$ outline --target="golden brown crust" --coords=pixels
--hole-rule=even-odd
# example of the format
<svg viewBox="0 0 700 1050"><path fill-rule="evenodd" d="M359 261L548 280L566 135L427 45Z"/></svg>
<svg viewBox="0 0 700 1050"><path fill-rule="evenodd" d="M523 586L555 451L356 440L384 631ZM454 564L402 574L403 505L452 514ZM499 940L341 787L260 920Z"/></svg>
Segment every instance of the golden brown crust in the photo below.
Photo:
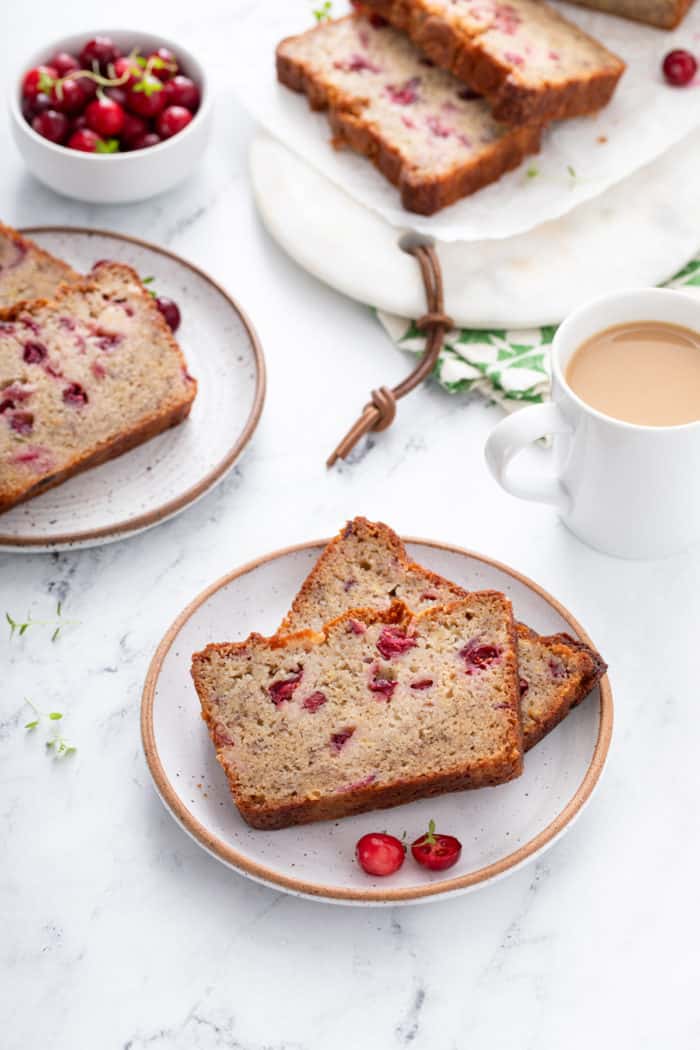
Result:
<svg viewBox="0 0 700 1050"><path fill-rule="evenodd" d="M631 20L669 30L677 27L685 16L693 0L653 0L649 2L642 0L568 0L578 5L616 15Z"/></svg>
<svg viewBox="0 0 700 1050"><path fill-rule="evenodd" d="M571 709L581 703L595 687L607 669L607 665L596 651L584 643L565 633L543 636L521 623L516 623L515 628L518 639L530 639L549 650L552 657L561 655L567 663L574 663L579 673L574 677L563 681L554 702L544 718L526 717L523 721L524 751L528 751L561 722ZM280 634L291 631L293 619L302 618L310 603L314 602L315 591L322 583L325 566L334 556L339 545L356 529L382 544L401 565L402 571L417 573L437 587L449 589L456 600L466 596L469 592L409 559L403 543L393 530L383 522L370 522L361 515L346 524L337 536L330 541L304 581L279 629ZM578 654L580 659L571 659Z"/></svg>
<svg viewBox="0 0 700 1050"><path fill-rule="evenodd" d="M99 442L94 448L80 452L61 470L43 476L34 481L28 479L23 485L12 488L0 486L0 514L20 503L37 496L81 472L104 463L123 454L183 421L189 414L197 392L197 381L192 377L182 396L111 439ZM31 314L51 304L55 300L39 299L31 301L21 301L0 310L0 320L10 322L27 313ZM177 357L183 372L187 374L187 365L181 349L160 311L153 307L152 320L160 335L168 344ZM133 268L121 263L103 263L100 269L119 276L126 272L138 287L145 301L152 301L149 294L142 286L140 277ZM55 301L60 301L61 295L92 292L96 287L90 277L77 277L76 281L60 285Z"/></svg>
<svg viewBox="0 0 700 1050"><path fill-rule="evenodd" d="M437 65L448 70L491 103L495 118L514 125L533 123L539 124L594 113L608 103L625 68L623 60L607 52L615 61L610 68L593 70L587 77L572 78L562 85L543 84L536 89L520 84L511 75L513 68L485 51L478 38L469 39L448 21L433 14L417 0L364 0L366 7L379 14L397 28L404 31Z"/></svg>
<svg viewBox="0 0 700 1050"><path fill-rule="evenodd" d="M328 118L334 133L334 145L339 148L346 146L368 158L381 173L400 190L403 208L414 213L430 215L495 181L503 174L517 167L527 155L538 152L542 128L537 124L515 128L483 150L470 162L445 175L426 178L413 172L400 154L357 109L356 101L342 92L322 84L307 65L283 53L288 37L278 45L276 56L277 75L280 82L294 91L305 94L313 110L328 110Z"/></svg>
<svg viewBox="0 0 700 1050"><path fill-rule="evenodd" d="M227 745L218 738L215 713L207 695L201 670L211 654L243 653L251 644L265 644L279 649L299 642L313 646L322 643L330 630L348 620L359 620L369 626L374 623L409 624L439 617L461 606L476 593L451 603L414 615L403 602L396 601L387 609L352 609L326 624L322 632L302 631L284 635L279 633L268 639L254 632L244 642L211 644L192 656L191 674L200 700L202 717L207 724L219 763L226 774L234 801L244 819L253 827L261 829L276 829L319 820L336 819L370 810L388 808L421 798L431 797L448 792L500 784L521 775L523 766L523 754L515 631L510 602L500 591L483 591L477 596L497 599L507 609L510 648L505 657L510 679L508 722L512 742L497 759L470 760L468 765L397 781L384 785L365 785L317 799L290 799L280 803L252 802L238 790L238 780L235 764L227 758Z"/></svg>

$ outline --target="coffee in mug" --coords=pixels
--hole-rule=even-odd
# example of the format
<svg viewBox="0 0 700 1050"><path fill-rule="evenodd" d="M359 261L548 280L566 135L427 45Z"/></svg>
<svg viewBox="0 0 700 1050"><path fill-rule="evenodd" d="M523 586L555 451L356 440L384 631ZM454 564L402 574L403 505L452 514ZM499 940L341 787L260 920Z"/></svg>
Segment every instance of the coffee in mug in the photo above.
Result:
<svg viewBox="0 0 700 1050"><path fill-rule="evenodd" d="M568 363L565 374L569 387L589 406L613 418L638 425L659 427L679 425L700 420L700 333L681 326L660 321L640 321L614 325L602 330L586 340L575 350Z"/></svg>

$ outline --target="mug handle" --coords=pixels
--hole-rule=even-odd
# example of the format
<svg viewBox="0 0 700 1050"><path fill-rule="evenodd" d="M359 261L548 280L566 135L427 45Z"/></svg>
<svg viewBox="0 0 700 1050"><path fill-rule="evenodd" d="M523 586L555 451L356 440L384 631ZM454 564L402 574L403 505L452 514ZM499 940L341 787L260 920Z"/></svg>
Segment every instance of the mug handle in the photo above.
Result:
<svg viewBox="0 0 700 1050"><path fill-rule="evenodd" d="M526 478L512 476L509 470L510 463L525 446L550 434L571 433L572 427L554 401L518 410L498 423L487 439L485 450L486 462L496 481L510 494L519 498L552 504L565 514L570 508L570 496L562 482L554 475Z"/></svg>

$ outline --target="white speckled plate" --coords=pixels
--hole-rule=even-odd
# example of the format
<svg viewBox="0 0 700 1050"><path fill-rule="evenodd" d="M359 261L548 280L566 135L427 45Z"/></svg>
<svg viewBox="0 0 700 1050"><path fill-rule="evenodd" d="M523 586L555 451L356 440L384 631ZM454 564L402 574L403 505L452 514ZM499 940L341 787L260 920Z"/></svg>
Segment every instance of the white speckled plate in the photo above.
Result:
<svg viewBox="0 0 700 1050"><path fill-rule="evenodd" d="M44 248L69 262L75 269L86 273L97 259L109 258L132 265L142 277L154 276L153 288L178 302L183 320L177 334L190 370L199 382L198 393L188 420L122 456L86 472L0 515L0 550L45 551L102 544L140 532L178 513L212 488L231 469L255 429L262 410L265 388L265 362L253 327L233 299L203 271L163 248L117 233L58 227L48 227L23 230Z"/></svg>
<svg viewBox="0 0 700 1050"><path fill-rule="evenodd" d="M142 734L147 760L160 796L176 820L203 847L239 873L294 894L346 904L392 904L425 901L478 888L534 859L564 832L588 800L602 772L612 732L613 702L607 676L593 694L526 757L525 772L519 779L503 786L442 796L375 813L277 831L257 831L246 826L232 802L224 774L216 762L189 673L191 654L212 642L244 639L252 630L273 634L324 544L319 541L271 554L239 569L211 586L184 610L166 634L151 663L142 699ZM565 631L590 641L572 616L539 586L505 566L458 548L422 541L407 541L410 553L420 563L470 589L497 588L512 599L517 616L542 633ZM441 831L457 835L464 845L460 864L446 873L429 873L408 859L399 873L387 879L372 879L361 871L353 859L355 841L370 830L385 830L413 841L433 818Z"/></svg>

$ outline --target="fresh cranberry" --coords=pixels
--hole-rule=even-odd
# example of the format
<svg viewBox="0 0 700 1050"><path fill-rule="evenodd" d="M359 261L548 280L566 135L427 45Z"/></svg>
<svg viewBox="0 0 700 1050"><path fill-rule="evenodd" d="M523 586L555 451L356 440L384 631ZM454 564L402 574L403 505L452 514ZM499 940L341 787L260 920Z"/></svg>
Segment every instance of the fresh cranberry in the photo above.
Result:
<svg viewBox="0 0 700 1050"><path fill-rule="evenodd" d="M30 434L33 428L34 417L32 413L24 411L19 411L13 413L9 418L10 426L14 431L24 436Z"/></svg>
<svg viewBox="0 0 700 1050"><path fill-rule="evenodd" d="M129 149L133 151L152 147L158 145L161 141L160 136L153 132L149 132L133 140L129 144Z"/></svg>
<svg viewBox="0 0 700 1050"><path fill-rule="evenodd" d="M359 864L367 874L377 876L387 876L393 874L401 868L405 858L405 848L401 841L395 837L384 833L371 833L364 835L356 844L356 856Z"/></svg>
<svg viewBox="0 0 700 1050"><path fill-rule="evenodd" d="M181 106L172 105L165 108L158 118L156 124L156 129L161 138L166 139L171 137L182 131L193 119L192 114L189 110Z"/></svg>
<svg viewBox="0 0 700 1050"><path fill-rule="evenodd" d="M122 129L124 122L124 111L118 103L109 98L96 98L86 107L85 114L88 127L102 137L107 138L118 136Z"/></svg>
<svg viewBox="0 0 700 1050"><path fill-rule="evenodd" d="M131 112L146 118L153 118L162 112L165 106L164 88L161 82L155 76L146 74L142 76L139 80L128 86L127 97L127 105Z"/></svg>
<svg viewBox="0 0 700 1050"><path fill-rule="evenodd" d="M80 65L77 59L72 55L66 51L62 51L53 56L49 63L51 67L55 69L59 77L65 77L69 74L80 69Z"/></svg>
<svg viewBox="0 0 700 1050"><path fill-rule="evenodd" d="M29 341L24 344L23 355L23 359L25 363L29 363L36 364L42 362L46 357L48 353L47 349L41 342Z"/></svg>
<svg viewBox="0 0 700 1050"><path fill-rule="evenodd" d="M278 706L284 702L290 700L295 690L298 686L303 676L303 670L300 668L297 672L288 679L275 682L269 687L268 692L275 706Z"/></svg>
<svg viewBox="0 0 700 1050"><path fill-rule="evenodd" d="M102 140L94 131L87 127L75 130L68 140L67 144L70 149L88 153L95 153L99 144Z"/></svg>
<svg viewBox="0 0 700 1050"><path fill-rule="evenodd" d="M685 86L692 80L698 69L697 61L691 53L682 49L676 49L671 51L665 56L662 67L665 78L671 86Z"/></svg>
<svg viewBox="0 0 700 1050"><path fill-rule="evenodd" d="M71 119L69 127L70 133L72 134L77 131L84 129L87 127L86 119L84 113L81 113Z"/></svg>
<svg viewBox="0 0 700 1050"><path fill-rule="evenodd" d="M158 297L156 300L156 306L163 316L170 328L172 332L176 332L180 324L181 318L180 312L176 303L172 300L166 297Z"/></svg>
<svg viewBox="0 0 700 1050"><path fill-rule="evenodd" d="M433 686L434 682L433 679L426 678L415 681L411 684L410 688L417 691L423 691L428 689Z"/></svg>
<svg viewBox="0 0 700 1050"><path fill-rule="evenodd" d="M332 750L337 753L341 751L347 742L353 735L355 731L355 727L348 727L331 735L330 744Z"/></svg>
<svg viewBox="0 0 700 1050"><path fill-rule="evenodd" d="M315 691L305 698L302 704L303 709L313 713L317 711L322 706L327 702L327 697L323 692Z"/></svg>
<svg viewBox="0 0 700 1050"><path fill-rule="evenodd" d="M88 401L88 395L79 383L73 382L63 390L63 400L68 404L79 406L85 405Z"/></svg>
<svg viewBox="0 0 700 1050"><path fill-rule="evenodd" d="M385 627L382 632L377 642L377 648L382 656L388 660L413 648L417 645L415 639L407 636L405 631L399 628Z"/></svg>
<svg viewBox="0 0 700 1050"><path fill-rule="evenodd" d="M47 65L40 65L26 72L22 85L22 93L24 97L33 98L41 92L48 93L51 89L58 75L57 71L54 67Z"/></svg>
<svg viewBox="0 0 700 1050"><path fill-rule="evenodd" d="M161 47L149 55L147 60L151 65L152 72L156 77L162 81L168 81L178 73L178 64L174 53L169 49L165 47Z"/></svg>
<svg viewBox="0 0 700 1050"><path fill-rule="evenodd" d="M69 123L66 115L55 110L49 109L37 115L32 122L32 128L40 135L50 141L56 143L62 143L68 133Z"/></svg>
<svg viewBox="0 0 700 1050"><path fill-rule="evenodd" d="M472 640L461 650L459 655L464 659L467 666L467 674L473 674L478 670L485 670L500 654L500 650L495 646L486 644L480 645L477 640Z"/></svg>
<svg viewBox="0 0 700 1050"><path fill-rule="evenodd" d="M54 108L52 99L50 95L44 92L40 92L32 98L25 98L22 102L22 112L27 122L31 123L34 117L50 109Z"/></svg>
<svg viewBox="0 0 700 1050"><path fill-rule="evenodd" d="M128 111L124 113L124 121L121 134L122 143L127 147L131 147L132 143L148 133L148 124L144 119L133 114Z"/></svg>
<svg viewBox="0 0 700 1050"><path fill-rule="evenodd" d="M189 78L178 74L164 86L165 106L181 106L193 112L198 108L200 101L200 92L198 86Z"/></svg>
<svg viewBox="0 0 700 1050"><path fill-rule="evenodd" d="M98 85L92 78L85 76L81 76L75 80L80 86L83 93L85 105L86 105L97 95Z"/></svg>
<svg viewBox="0 0 700 1050"><path fill-rule="evenodd" d="M51 96L55 108L60 111L69 115L75 115L83 109L86 100L84 91L80 84L77 80L64 80L55 82L52 89Z"/></svg>
<svg viewBox="0 0 700 1050"><path fill-rule="evenodd" d="M107 98L116 103L123 109L126 105L127 97L127 93L123 86L111 86L104 89L104 93Z"/></svg>
<svg viewBox="0 0 700 1050"><path fill-rule="evenodd" d="M449 835L435 834L435 822L430 820L428 832L423 835L412 844L411 851L414 858L419 864L433 871L443 871L453 866L460 858L462 847L458 839Z"/></svg>
<svg viewBox="0 0 700 1050"><path fill-rule="evenodd" d="M125 80L121 86L127 88L136 82L142 76L142 70L134 60L125 56L117 59L114 63L115 78L120 80L128 75L128 79Z"/></svg>
<svg viewBox="0 0 700 1050"><path fill-rule="evenodd" d="M108 64L115 62L120 57L121 53L119 49L109 37L99 36L87 42L81 51L79 57L81 68L93 69L96 63L102 73L106 73Z"/></svg>

